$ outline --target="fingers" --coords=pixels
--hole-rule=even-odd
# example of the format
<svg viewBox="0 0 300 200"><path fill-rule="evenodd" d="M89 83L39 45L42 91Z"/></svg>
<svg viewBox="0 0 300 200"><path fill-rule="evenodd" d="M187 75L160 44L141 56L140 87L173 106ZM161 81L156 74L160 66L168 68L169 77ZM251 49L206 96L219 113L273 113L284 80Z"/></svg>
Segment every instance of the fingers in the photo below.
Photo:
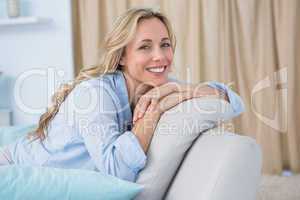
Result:
<svg viewBox="0 0 300 200"><path fill-rule="evenodd" d="M170 82L160 86L152 89L142 96L139 100L136 106L134 111L133 122L134 123L139 119L143 117L146 112L150 112L155 109L159 109L161 113L175 106L183 101L193 98L208 96L218 96L220 97L222 93L217 89L213 88L206 84L199 84L195 85L187 84L179 84L174 82ZM227 95L225 95L225 99L228 99Z"/></svg>
<svg viewBox="0 0 300 200"><path fill-rule="evenodd" d="M149 105L147 110L145 111L148 112L152 112L159 111L158 108L158 100L156 99L152 99L151 104Z"/></svg>
<svg viewBox="0 0 300 200"><path fill-rule="evenodd" d="M145 112L148 112L153 111L154 108L159 101L166 97L171 95L175 93L180 93L181 97L182 98L187 97L188 93L190 97L191 95L189 94L192 94L194 90L192 89L195 88L188 85L181 84L174 82L169 82L167 83L162 85L158 87L152 89L142 96L139 100L134 110L133 123L137 122L136 121L144 116ZM174 103L177 101L172 101L170 102ZM147 107L152 106L149 108Z"/></svg>
<svg viewBox="0 0 300 200"><path fill-rule="evenodd" d="M135 123L139 118L143 117L143 116L151 102L152 99L145 96L143 96L139 101L136 106L134 110L133 123Z"/></svg>
<svg viewBox="0 0 300 200"><path fill-rule="evenodd" d="M148 110L148 106L152 105L152 107L161 99L166 96L174 92L178 91L179 85L180 84L174 83L167 83L163 85L152 89L142 96L139 100L134 110L133 123L137 122L136 121L144 116L144 114L147 110L149 111L154 108L151 108Z"/></svg>

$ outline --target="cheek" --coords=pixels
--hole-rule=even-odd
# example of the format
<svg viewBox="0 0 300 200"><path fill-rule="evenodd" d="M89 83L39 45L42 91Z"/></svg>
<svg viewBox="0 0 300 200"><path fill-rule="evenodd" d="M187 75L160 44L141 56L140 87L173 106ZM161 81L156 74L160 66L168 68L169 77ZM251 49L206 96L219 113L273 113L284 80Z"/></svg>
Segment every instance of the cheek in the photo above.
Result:
<svg viewBox="0 0 300 200"><path fill-rule="evenodd" d="M141 67L141 66L145 66L149 64L150 62L151 64L151 56L148 54L144 54L140 55L138 58L137 56L136 63L137 65Z"/></svg>
<svg viewBox="0 0 300 200"><path fill-rule="evenodd" d="M128 65L127 69L130 74L136 79L142 79L146 77L142 77L145 75L145 69L149 62L149 60L147 56L139 55L132 59L131 61Z"/></svg>
<svg viewBox="0 0 300 200"><path fill-rule="evenodd" d="M129 71L133 72L134 71L139 70L140 66L145 62L146 58L146 56L142 54L138 53L131 52L129 53L128 53L127 57L127 61L125 65L127 66L128 70Z"/></svg>
<svg viewBox="0 0 300 200"><path fill-rule="evenodd" d="M138 72L140 72L144 71L147 66L148 66L150 62L151 64L151 57L148 55L142 55L144 54L136 56L134 60L131 65L133 69L131 70L134 70Z"/></svg>
<svg viewBox="0 0 300 200"><path fill-rule="evenodd" d="M173 62L173 58L174 54L173 55L173 50L169 50L171 51L168 51L166 57L168 61L168 64L171 64Z"/></svg>

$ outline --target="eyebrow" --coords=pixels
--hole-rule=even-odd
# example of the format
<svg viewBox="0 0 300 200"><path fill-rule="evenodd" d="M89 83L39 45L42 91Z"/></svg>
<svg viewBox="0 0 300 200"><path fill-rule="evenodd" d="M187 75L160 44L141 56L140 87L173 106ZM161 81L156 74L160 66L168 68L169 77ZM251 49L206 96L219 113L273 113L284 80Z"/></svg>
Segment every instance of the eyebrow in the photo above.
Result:
<svg viewBox="0 0 300 200"><path fill-rule="evenodd" d="M152 42L152 40L150 39L143 39L145 40L141 40L141 42ZM162 38L161 41L170 40L168 37L164 37L166 38Z"/></svg>

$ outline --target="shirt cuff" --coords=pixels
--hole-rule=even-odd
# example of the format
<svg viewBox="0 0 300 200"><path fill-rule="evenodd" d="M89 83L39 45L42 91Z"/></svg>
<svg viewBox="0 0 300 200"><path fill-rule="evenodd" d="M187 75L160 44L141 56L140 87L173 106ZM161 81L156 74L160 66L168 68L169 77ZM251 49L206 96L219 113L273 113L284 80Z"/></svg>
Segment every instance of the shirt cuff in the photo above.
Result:
<svg viewBox="0 0 300 200"><path fill-rule="evenodd" d="M124 161L135 173L138 173L145 166L147 158L138 140L134 134L134 133L130 131L126 131L120 136L118 138L115 144L116 148L118 149L121 154Z"/></svg>
<svg viewBox="0 0 300 200"><path fill-rule="evenodd" d="M243 102L240 96L238 95L233 91L226 85L225 84L214 81L209 81L211 82L207 82L208 85L216 89L222 90L223 92L227 94L230 104L231 105L236 116L240 114L245 111L245 107Z"/></svg>

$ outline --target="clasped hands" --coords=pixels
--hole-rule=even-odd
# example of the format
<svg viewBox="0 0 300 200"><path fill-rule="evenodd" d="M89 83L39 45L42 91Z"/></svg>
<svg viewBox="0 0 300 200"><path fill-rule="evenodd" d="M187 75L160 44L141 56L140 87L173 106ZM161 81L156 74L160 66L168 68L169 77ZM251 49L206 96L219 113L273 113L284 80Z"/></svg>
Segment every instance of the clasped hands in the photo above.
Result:
<svg viewBox="0 0 300 200"><path fill-rule="evenodd" d="M134 109L133 118L133 125L146 114L149 113L156 113L160 116L164 112L175 106L180 103L189 99L202 97L207 96L214 96L217 98L221 98L228 101L227 94L220 90L213 88L206 84L199 84L195 85L189 84L181 84L174 82L169 82L158 87L153 88L146 93L140 97Z"/></svg>

